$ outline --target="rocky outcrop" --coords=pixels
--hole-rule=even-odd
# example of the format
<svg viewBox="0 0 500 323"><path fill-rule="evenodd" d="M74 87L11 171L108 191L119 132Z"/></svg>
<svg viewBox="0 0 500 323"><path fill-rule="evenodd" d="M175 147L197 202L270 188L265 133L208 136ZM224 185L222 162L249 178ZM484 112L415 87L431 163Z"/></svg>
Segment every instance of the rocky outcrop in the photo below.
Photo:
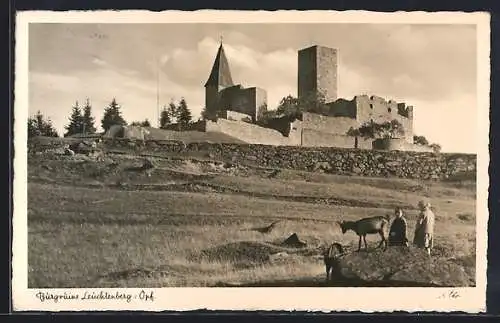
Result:
<svg viewBox="0 0 500 323"><path fill-rule="evenodd" d="M292 233L283 243L283 245L289 247L301 248L307 246L307 243L299 239L298 235L296 233Z"/></svg>
<svg viewBox="0 0 500 323"><path fill-rule="evenodd" d="M423 250L412 247L389 247L385 252L381 249L365 252L356 252L350 253L337 259L336 272L333 273L333 284L342 282L351 284L355 281L357 285L390 286L431 286L454 287L464 287L472 285L472 277L469 277L464 268L455 262L439 257L429 257Z"/></svg>

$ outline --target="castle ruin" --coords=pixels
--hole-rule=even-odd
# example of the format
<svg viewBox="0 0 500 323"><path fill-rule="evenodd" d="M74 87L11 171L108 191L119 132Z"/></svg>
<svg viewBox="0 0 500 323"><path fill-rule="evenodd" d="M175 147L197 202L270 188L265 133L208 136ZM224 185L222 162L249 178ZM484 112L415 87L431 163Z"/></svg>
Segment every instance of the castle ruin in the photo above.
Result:
<svg viewBox="0 0 500 323"><path fill-rule="evenodd" d="M364 123L372 121L376 123L382 123L396 119L402 124L405 131L404 138L409 144L413 144L413 107L392 100L386 101L383 97L363 95L355 96L351 101L341 98L337 99L338 77L338 50L321 46L312 46L298 51L298 98L313 95L321 95L329 108L329 118L327 123L314 124L310 122L302 127L338 135L345 135L350 128L357 128Z"/></svg>
<svg viewBox="0 0 500 323"><path fill-rule="evenodd" d="M326 102L334 102L337 98L337 84L338 80L337 73L337 67L338 63L337 54L338 50L322 46L313 46L298 51L298 97L300 98L320 94L325 98Z"/></svg>
<svg viewBox="0 0 500 323"><path fill-rule="evenodd" d="M257 121L259 114L259 109L265 109L267 106L267 91L257 87L244 88L241 84L234 85L229 66L222 43L221 43L218 50L211 72L205 86L205 104L207 116L212 117L216 116L221 118L239 120L248 116L253 122Z"/></svg>
<svg viewBox="0 0 500 323"><path fill-rule="evenodd" d="M298 98L322 95L329 110L328 116L304 111L294 120L284 117L278 117L268 123L268 129L255 124L267 106L267 92L259 87L246 88L233 83L228 61L221 42L209 78L205 85L206 103L206 112L208 116L217 116L219 121L207 121L205 131L223 132L249 143L277 145L308 146L371 149L375 148L373 139L360 138L346 135L350 128L355 129L368 122L382 123L396 119L403 125L404 135L400 138L391 138L384 149L430 151L431 148L413 145L413 107L405 104L373 95L359 95L350 100L338 98L338 49L315 45L298 51Z"/></svg>

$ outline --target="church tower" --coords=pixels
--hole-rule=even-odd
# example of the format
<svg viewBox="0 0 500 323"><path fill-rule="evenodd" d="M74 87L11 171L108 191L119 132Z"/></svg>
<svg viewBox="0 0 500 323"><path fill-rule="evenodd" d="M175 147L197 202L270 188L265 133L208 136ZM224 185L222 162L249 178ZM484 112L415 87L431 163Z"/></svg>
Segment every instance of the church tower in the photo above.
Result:
<svg viewBox="0 0 500 323"><path fill-rule="evenodd" d="M225 54L223 46L221 41L211 72L207 81L205 84L205 103L206 111L209 116L215 116L217 112L219 103L219 94L223 89L234 86L232 78L229 67L228 61Z"/></svg>

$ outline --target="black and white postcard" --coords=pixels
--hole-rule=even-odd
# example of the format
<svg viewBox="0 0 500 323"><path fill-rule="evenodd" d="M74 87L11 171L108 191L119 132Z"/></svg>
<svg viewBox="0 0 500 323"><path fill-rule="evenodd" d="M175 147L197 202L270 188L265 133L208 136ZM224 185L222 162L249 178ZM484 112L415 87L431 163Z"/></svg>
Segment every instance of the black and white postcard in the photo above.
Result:
<svg viewBox="0 0 500 323"><path fill-rule="evenodd" d="M379 13L363 11L226 11L206 10L190 12L105 11L21 12L16 16L14 139L13 310L59 311L130 310L149 311L211 309L215 310L380 311L485 311L488 207L490 35L488 13L414 12Z"/></svg>

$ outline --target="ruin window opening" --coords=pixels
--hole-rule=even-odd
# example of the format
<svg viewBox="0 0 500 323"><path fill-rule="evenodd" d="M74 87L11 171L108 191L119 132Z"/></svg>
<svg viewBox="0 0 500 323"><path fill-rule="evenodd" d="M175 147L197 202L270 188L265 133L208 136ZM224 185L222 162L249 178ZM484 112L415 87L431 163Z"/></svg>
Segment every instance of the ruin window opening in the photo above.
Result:
<svg viewBox="0 0 500 323"><path fill-rule="evenodd" d="M373 104L370 104L370 108L373 109Z"/></svg>
<svg viewBox="0 0 500 323"><path fill-rule="evenodd" d="M392 111L392 110L389 106L388 111L390 114Z"/></svg>

